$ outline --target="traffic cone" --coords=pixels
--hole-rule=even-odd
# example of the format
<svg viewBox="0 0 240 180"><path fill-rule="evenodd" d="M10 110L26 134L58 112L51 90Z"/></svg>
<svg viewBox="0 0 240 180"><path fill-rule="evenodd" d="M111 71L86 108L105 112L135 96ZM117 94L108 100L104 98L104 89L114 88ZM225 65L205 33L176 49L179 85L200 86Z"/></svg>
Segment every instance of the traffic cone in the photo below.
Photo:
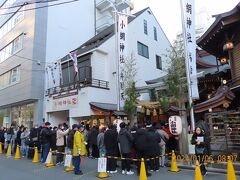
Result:
<svg viewBox="0 0 240 180"><path fill-rule="evenodd" d="M20 148L18 144L16 150L16 151L14 159L17 160L21 159Z"/></svg>
<svg viewBox="0 0 240 180"><path fill-rule="evenodd" d="M49 156L50 154L50 162L45 165L47 167L51 167L55 166L53 162L52 153L51 147L48 155Z"/></svg>
<svg viewBox="0 0 240 180"><path fill-rule="evenodd" d="M12 145L8 144L7 153L6 152L6 157L10 157L11 155L11 146Z"/></svg>
<svg viewBox="0 0 240 180"><path fill-rule="evenodd" d="M139 180L147 180L148 178L147 177L145 165L144 160L142 157L141 160L140 173Z"/></svg>
<svg viewBox="0 0 240 180"><path fill-rule="evenodd" d="M110 177L109 176L107 172L99 172L98 176L97 177L101 179L106 178ZM104 155L102 155L102 158L104 158ZM98 160L99 160L99 159L98 158Z"/></svg>
<svg viewBox="0 0 240 180"><path fill-rule="evenodd" d="M34 149L34 156L32 162L33 163L39 163L38 149L36 146Z"/></svg>
<svg viewBox="0 0 240 180"><path fill-rule="evenodd" d="M203 180L200 168L199 163L200 162L196 161L196 165L195 174L195 180Z"/></svg>
<svg viewBox="0 0 240 180"><path fill-rule="evenodd" d="M228 162L227 171L227 180L237 180L236 177L235 171L231 160L229 156L228 158Z"/></svg>
<svg viewBox="0 0 240 180"><path fill-rule="evenodd" d="M3 144L1 142L0 145L0 154L4 153L2 152L2 148Z"/></svg>
<svg viewBox="0 0 240 180"><path fill-rule="evenodd" d="M173 172L179 172L180 171L177 165L176 156L174 151L172 151L171 163L171 167L170 171Z"/></svg>
<svg viewBox="0 0 240 180"><path fill-rule="evenodd" d="M72 163L72 159L71 158L70 165L69 167L66 167L65 171L68 172L70 172L74 170Z"/></svg>

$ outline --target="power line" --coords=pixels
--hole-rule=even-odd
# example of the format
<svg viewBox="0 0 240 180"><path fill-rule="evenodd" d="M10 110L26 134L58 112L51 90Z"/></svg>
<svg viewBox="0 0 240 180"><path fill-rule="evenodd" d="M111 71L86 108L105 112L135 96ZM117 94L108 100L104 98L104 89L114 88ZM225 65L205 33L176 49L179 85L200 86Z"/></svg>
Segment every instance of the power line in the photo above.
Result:
<svg viewBox="0 0 240 180"><path fill-rule="evenodd" d="M27 6L28 5L41 3L45 3L59 1L61 0L48 0L44 1L40 0L42 1L28 1L24 2L21 4L17 3L16 5L5 7L0 7L0 12L2 10L15 8L20 7Z"/></svg>
<svg viewBox="0 0 240 180"><path fill-rule="evenodd" d="M80 0L70 0L72 1L68 1L60 3L59 3L48 5L43 6L39 7L25 9L23 10L19 10L18 12L23 12L27 11L40 9L50 7L57 6L65 4L67 4L79 1ZM9 12L7 13L0 14L0 16L3 15L8 15L16 13L17 12Z"/></svg>

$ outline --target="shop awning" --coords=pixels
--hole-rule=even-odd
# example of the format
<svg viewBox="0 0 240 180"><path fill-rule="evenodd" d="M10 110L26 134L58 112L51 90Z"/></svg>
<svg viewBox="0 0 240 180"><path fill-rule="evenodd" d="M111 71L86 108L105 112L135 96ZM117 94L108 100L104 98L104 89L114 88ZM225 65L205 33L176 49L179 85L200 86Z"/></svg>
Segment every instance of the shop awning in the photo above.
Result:
<svg viewBox="0 0 240 180"><path fill-rule="evenodd" d="M123 110L123 108L120 109L120 111L117 111L117 104L105 103L95 102L91 102L89 103L91 108L95 110L106 112L116 113L116 112L120 113L124 113Z"/></svg>
<svg viewBox="0 0 240 180"><path fill-rule="evenodd" d="M194 111L197 113L203 112L208 110L219 106L224 104L229 105L235 97L234 93L232 92L228 86L220 86L217 91L213 98L210 99L194 106Z"/></svg>

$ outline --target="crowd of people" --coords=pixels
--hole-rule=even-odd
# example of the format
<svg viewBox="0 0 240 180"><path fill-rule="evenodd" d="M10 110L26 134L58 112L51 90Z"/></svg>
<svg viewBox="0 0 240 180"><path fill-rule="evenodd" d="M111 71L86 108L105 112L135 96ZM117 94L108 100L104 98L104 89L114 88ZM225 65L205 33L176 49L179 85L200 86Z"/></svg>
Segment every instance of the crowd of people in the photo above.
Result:
<svg viewBox="0 0 240 180"><path fill-rule="evenodd" d="M161 167L164 167L165 163L165 153L171 151L172 142L170 145L169 143L173 137L166 126L159 124L148 122L145 124L141 123L135 124L132 127L124 122L117 124L110 124L106 126L101 125L100 127L96 126L90 127L90 124L75 124L70 127L64 123L52 128L50 123L46 122L42 126L38 127L37 125L29 130L27 127L21 126L16 129L14 126L0 129L0 141L5 151L10 144L11 148L11 154L14 154L17 145L21 146L21 155L32 159L34 154L34 147L38 147L39 151L41 151L41 162L45 164L50 148L56 155L56 165L63 166L64 164L64 154L71 153L73 157L74 173L77 174L82 174L80 168L81 156L86 156L93 159L101 157L107 157L107 171L110 173L117 173L118 165L116 156L121 160L121 170L122 174L130 175L134 174L133 168L137 167L137 174L140 174L140 158L145 160L147 176L151 176L150 170L158 172ZM196 137L202 135L200 132L200 135L195 135L193 138L192 143L199 147L203 147L203 142L200 142ZM205 173L205 166L201 168ZM130 161L133 159L138 159L138 161Z"/></svg>

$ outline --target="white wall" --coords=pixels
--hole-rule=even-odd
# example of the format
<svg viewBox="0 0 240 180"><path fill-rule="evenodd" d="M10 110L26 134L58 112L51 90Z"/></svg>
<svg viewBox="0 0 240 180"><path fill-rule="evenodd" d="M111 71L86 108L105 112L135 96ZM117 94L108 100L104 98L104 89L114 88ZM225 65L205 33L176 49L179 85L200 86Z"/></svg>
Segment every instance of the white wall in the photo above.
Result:
<svg viewBox="0 0 240 180"><path fill-rule="evenodd" d="M153 79L158 78L165 75L166 73L166 69L169 67L169 63L163 55L167 53L166 49L169 49L170 45L170 43L161 28L159 24L156 20L153 14L150 14L146 11L143 13L129 24L128 32L128 36L129 40L128 39L129 58L132 51L135 55L136 59L137 75L136 79L137 83L136 86L141 86L146 85L145 81ZM148 46L149 50L149 59L146 58L142 56L138 55L137 46L137 41L138 41ZM165 71L162 71L156 68L156 55L158 55L162 57L162 64L164 70L165 68ZM144 30L143 21L144 19L147 20L148 30L148 35L144 34ZM154 25L157 29L157 41L154 40L154 34L153 27Z"/></svg>
<svg viewBox="0 0 240 180"><path fill-rule="evenodd" d="M57 6L51 7L48 8L48 15L47 34L46 59L49 61L55 61L63 57L71 51L75 49L94 35L95 31L94 23L95 19L94 14L95 16L95 11L94 0L81 0L75 2Z"/></svg>
<svg viewBox="0 0 240 180"><path fill-rule="evenodd" d="M56 112L50 113L48 115L48 120L51 124L52 127L57 126L59 125L57 124L68 123L67 120L67 119L69 116L69 115L68 111L58 111L60 112Z"/></svg>

